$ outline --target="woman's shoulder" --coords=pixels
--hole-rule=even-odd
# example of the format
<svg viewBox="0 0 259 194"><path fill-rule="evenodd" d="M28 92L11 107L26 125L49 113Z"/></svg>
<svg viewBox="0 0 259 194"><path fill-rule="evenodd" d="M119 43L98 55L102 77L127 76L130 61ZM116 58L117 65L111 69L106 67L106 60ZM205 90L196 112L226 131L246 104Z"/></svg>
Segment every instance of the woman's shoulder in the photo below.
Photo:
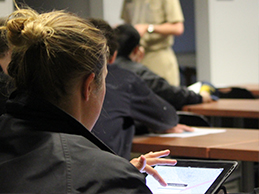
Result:
<svg viewBox="0 0 259 194"><path fill-rule="evenodd" d="M90 186L84 188L86 193L88 189L95 189L96 194L97 193L149 193L149 189L145 186L145 179L144 175L137 170L129 161L121 157L109 152L101 150L90 141L84 138L85 137L73 136L68 135L67 138L68 147L70 154L71 165L72 163L71 169L74 169L71 175L74 181L74 188L82 187L90 182L94 183ZM136 189L130 190L135 187Z"/></svg>

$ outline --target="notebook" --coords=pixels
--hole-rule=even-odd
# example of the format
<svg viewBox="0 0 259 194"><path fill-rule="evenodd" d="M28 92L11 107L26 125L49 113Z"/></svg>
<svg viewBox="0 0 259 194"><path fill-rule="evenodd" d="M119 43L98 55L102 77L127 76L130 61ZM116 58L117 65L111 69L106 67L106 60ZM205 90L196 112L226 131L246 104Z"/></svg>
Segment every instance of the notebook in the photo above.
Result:
<svg viewBox="0 0 259 194"><path fill-rule="evenodd" d="M211 96L212 100L213 100L217 101L219 98L219 93L216 87L209 82L205 81L199 81L195 83L189 86L188 85L188 89L193 91L198 94L203 91L207 91Z"/></svg>
<svg viewBox="0 0 259 194"><path fill-rule="evenodd" d="M154 194L182 193L197 193L202 194L215 193L218 189L226 180L230 175L236 168L238 166L238 162L234 161L208 160L188 160L177 159L177 164L174 166L166 166L158 165L154 167L164 179L169 186L164 187L159 184L151 175L147 175L146 180L147 185Z"/></svg>

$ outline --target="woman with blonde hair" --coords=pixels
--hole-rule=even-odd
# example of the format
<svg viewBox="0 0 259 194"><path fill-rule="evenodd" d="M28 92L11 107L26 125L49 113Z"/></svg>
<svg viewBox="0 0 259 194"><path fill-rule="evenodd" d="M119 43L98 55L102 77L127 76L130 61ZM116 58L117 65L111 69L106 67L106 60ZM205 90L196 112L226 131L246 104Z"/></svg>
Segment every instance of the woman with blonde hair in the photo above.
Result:
<svg viewBox="0 0 259 194"><path fill-rule="evenodd" d="M169 154L169 150L147 154L131 161L132 165L126 160L116 155L104 144L90 132L96 121L101 110L105 92L106 61L108 56L106 41L102 33L84 20L74 15L61 11L56 11L40 14L30 9L17 9L8 19L2 28L12 51L12 60L8 67L8 73L14 81L16 89L10 96L7 103L7 112L0 117L0 191L4 193L151 193L145 183L144 175L139 172L146 172L153 175L162 185L167 185L164 181L150 165L161 164L174 165L177 161L159 158Z"/></svg>
<svg viewBox="0 0 259 194"><path fill-rule="evenodd" d="M11 60L11 53L12 53L7 44L7 41L5 37L1 35L2 30L1 32L0 30L0 115L2 115L5 111L5 104L11 90L13 86L10 78L7 74L7 67ZM6 18L0 18L0 27L4 25Z"/></svg>

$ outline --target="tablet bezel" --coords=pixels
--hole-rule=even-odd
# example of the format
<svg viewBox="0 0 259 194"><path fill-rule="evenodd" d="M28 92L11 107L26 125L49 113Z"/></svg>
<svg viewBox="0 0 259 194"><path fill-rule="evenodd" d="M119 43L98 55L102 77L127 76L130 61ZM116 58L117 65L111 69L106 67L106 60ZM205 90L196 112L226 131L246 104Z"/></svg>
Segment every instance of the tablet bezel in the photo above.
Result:
<svg viewBox="0 0 259 194"><path fill-rule="evenodd" d="M222 168L224 169L217 178L208 189L205 193L206 194L210 193L215 193L219 188L226 180L230 175L237 167L238 166L238 162L236 161L232 161L214 160L201 160L183 159L177 159L177 163L175 166L189 167L193 167L212 168ZM170 167L175 167L173 166L167 166ZM162 166L164 165L160 165L158 166Z"/></svg>

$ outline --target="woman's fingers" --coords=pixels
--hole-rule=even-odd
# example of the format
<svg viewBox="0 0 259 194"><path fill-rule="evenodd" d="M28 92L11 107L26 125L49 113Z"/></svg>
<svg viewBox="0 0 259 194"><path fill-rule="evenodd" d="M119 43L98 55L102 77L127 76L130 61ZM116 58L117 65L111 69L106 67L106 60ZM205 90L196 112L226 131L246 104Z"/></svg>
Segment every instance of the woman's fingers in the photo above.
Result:
<svg viewBox="0 0 259 194"><path fill-rule="evenodd" d="M175 165L177 164L177 160L172 159L156 158L146 158L146 164L151 166L160 165Z"/></svg>
<svg viewBox="0 0 259 194"><path fill-rule="evenodd" d="M178 162L177 161L173 159L161 158L159 157L167 156L170 154L170 150L161 150L163 151L153 152L149 152L148 154L142 155L138 158L135 158L130 161L140 172L145 172L150 175L154 177L162 186L167 186L167 184L164 180L160 175L152 166L159 165L174 165Z"/></svg>
<svg viewBox="0 0 259 194"><path fill-rule="evenodd" d="M155 169L148 165L146 165L145 172L150 175L154 177L162 186L167 186L167 183L165 181Z"/></svg>
<svg viewBox="0 0 259 194"><path fill-rule="evenodd" d="M144 155L146 158L158 158L168 156L170 154L170 150L161 150L163 151L151 152L150 152Z"/></svg>
<svg viewBox="0 0 259 194"><path fill-rule="evenodd" d="M145 156L141 155L139 158L135 158L130 161L130 163L136 167L140 172L145 172L145 170L144 170L147 164L146 161L147 163Z"/></svg>

